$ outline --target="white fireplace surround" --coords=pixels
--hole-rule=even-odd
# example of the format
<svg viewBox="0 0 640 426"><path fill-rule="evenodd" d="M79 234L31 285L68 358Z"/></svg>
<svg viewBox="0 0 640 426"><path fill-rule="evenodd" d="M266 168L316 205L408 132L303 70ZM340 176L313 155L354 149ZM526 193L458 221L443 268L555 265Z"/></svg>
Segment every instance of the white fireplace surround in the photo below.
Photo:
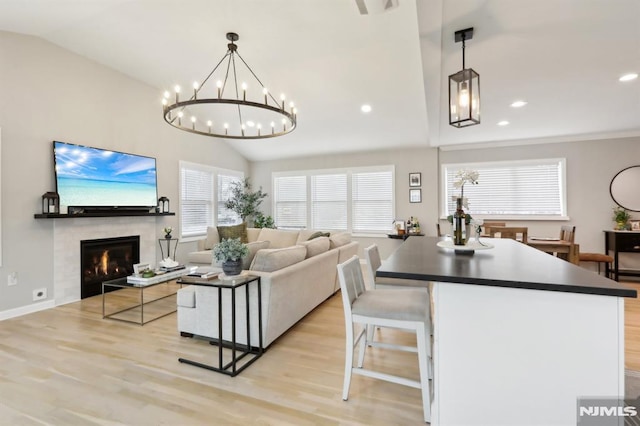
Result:
<svg viewBox="0 0 640 426"><path fill-rule="evenodd" d="M85 240L131 236L140 235L140 262L155 265L158 245L156 234L156 217L122 217L82 218L60 219L54 220L54 255L53 272L54 300L56 306L78 301L81 297L80 283L81 279L80 241Z"/></svg>

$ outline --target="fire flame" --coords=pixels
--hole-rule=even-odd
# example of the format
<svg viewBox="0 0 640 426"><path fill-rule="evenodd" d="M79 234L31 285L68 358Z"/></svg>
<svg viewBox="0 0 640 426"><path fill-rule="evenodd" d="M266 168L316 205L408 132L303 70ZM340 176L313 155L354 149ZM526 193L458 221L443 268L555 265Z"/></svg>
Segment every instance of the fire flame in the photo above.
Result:
<svg viewBox="0 0 640 426"><path fill-rule="evenodd" d="M109 254L109 250L104 250L100 259L100 270L104 275L108 274Z"/></svg>

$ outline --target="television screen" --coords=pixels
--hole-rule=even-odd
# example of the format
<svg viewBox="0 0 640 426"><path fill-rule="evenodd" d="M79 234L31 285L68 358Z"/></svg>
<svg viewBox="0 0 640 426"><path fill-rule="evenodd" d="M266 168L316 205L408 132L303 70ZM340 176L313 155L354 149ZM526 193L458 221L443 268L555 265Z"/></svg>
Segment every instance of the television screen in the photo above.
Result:
<svg viewBox="0 0 640 426"><path fill-rule="evenodd" d="M150 208L157 205L157 193L156 162L155 158L142 156L54 141L53 146L57 192L60 198L60 205L73 207L120 208Z"/></svg>

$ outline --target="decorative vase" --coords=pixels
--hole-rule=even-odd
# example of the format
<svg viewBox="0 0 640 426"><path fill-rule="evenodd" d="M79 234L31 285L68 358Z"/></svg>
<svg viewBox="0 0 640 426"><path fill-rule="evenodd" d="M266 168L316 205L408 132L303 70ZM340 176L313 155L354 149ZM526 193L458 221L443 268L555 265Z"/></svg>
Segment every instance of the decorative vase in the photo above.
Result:
<svg viewBox="0 0 640 426"><path fill-rule="evenodd" d="M454 240L454 245L465 245L466 241L464 229L466 227L465 214L462 208L463 199L461 197L456 199L456 210L453 216Z"/></svg>
<svg viewBox="0 0 640 426"><path fill-rule="evenodd" d="M228 276L232 276L239 275L242 271L242 261L240 260L227 260L222 263L222 267L224 274Z"/></svg>
<svg viewBox="0 0 640 426"><path fill-rule="evenodd" d="M171 237L172 237L170 233L166 233L168 234L165 234L165 238L167 239L171 239Z"/></svg>
<svg viewBox="0 0 640 426"><path fill-rule="evenodd" d="M616 224L616 230L626 230L627 228L627 222L625 221L617 221Z"/></svg>

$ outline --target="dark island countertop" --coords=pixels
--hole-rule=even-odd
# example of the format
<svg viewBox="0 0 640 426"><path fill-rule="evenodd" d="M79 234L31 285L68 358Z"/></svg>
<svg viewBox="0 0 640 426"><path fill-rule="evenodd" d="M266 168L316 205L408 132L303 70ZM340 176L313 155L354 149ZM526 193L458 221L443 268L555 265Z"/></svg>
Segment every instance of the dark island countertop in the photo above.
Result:
<svg viewBox="0 0 640 426"><path fill-rule="evenodd" d="M516 241L508 239L481 239L494 245L493 249L476 251L473 255L457 254L451 249L441 248L436 245L441 238L434 237L408 238L382 265L377 272L377 276L465 284L482 285L550 291L590 294L623 297L637 297L636 290L560 259Z"/></svg>

